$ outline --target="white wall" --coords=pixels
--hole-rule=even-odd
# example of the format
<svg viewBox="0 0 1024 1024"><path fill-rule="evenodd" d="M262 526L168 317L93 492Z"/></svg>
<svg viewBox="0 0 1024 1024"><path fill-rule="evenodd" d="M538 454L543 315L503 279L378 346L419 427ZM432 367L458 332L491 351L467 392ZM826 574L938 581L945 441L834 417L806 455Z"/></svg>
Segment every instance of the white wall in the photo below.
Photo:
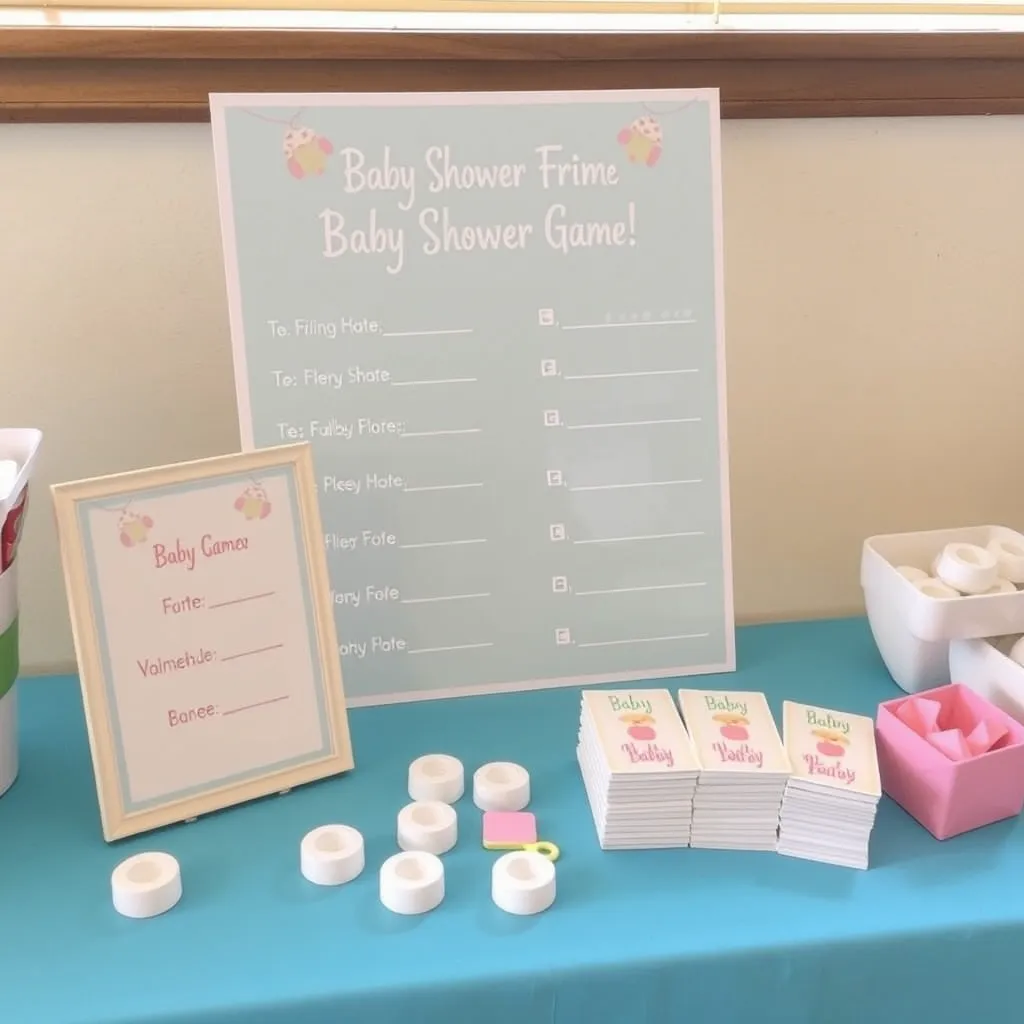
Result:
<svg viewBox="0 0 1024 1024"><path fill-rule="evenodd" d="M1024 260L1024 118L728 122L724 130L728 355L737 609L742 620L829 615L859 610L859 543L870 533L986 522L1024 525ZM45 448L21 554L23 663L28 672L70 667L74 658L47 486L53 482L236 450L238 438L208 126L0 126L0 424L43 428Z"/></svg>

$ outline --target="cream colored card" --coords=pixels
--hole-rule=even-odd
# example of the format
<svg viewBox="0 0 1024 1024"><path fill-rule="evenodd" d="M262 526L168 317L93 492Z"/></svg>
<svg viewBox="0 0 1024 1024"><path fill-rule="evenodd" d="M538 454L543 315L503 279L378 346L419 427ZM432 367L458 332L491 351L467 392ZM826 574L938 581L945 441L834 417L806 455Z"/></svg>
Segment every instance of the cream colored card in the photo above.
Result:
<svg viewBox="0 0 1024 1024"><path fill-rule="evenodd" d="M304 443L60 485L53 488L64 570L105 839L118 839L342 772L353 766L325 554L309 445Z"/></svg>
<svg viewBox="0 0 1024 1024"><path fill-rule="evenodd" d="M691 742L668 690L653 689L628 691L584 691L582 698L611 772L635 774L687 771L697 772L699 767Z"/></svg>
<svg viewBox="0 0 1024 1024"><path fill-rule="evenodd" d="M790 772L790 764L764 693L749 691L710 691L683 689L678 692L684 722L694 744L702 769L709 771L731 771L773 774Z"/></svg>
<svg viewBox="0 0 1024 1024"><path fill-rule="evenodd" d="M792 763L794 776L803 780L880 798L881 791L873 721L868 717L786 701L783 713L784 742Z"/></svg>

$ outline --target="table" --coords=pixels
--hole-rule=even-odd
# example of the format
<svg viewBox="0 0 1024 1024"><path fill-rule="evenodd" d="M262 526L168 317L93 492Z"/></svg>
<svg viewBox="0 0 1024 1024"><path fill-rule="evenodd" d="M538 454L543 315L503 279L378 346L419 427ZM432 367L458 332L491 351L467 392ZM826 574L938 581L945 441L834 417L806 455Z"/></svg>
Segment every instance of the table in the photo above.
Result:
<svg viewBox="0 0 1024 1024"><path fill-rule="evenodd" d="M357 769L336 779L108 847L101 837L77 682L72 676L21 683L23 774L0 804L0 1019L7 1024L620 1024L762 1021L825 1024L991 1021L1011 1012L1024 937L1024 827L1018 819L939 843L887 799L880 808L867 873L761 853L687 850L600 852L574 760L579 691L569 689L354 710L351 715ZM446 859L448 896L438 911L420 918L394 917L378 903L376 868L394 849L394 814L406 802L405 771L413 756L450 751L472 768L494 758L518 761L530 768L541 833L562 845L556 905L538 918L512 918L497 910L488 898L491 854L478 847L478 813L467 796L459 805L462 840ZM738 638L738 673L695 683L766 691L777 713L784 697L871 714L879 701L896 695L862 619L741 629ZM147 921L121 919L110 906L109 873L122 858L145 849L165 849L181 860L185 897L170 914ZM332 821L351 823L366 837L367 871L349 886L322 890L306 883L298 872L298 842L307 829Z"/></svg>

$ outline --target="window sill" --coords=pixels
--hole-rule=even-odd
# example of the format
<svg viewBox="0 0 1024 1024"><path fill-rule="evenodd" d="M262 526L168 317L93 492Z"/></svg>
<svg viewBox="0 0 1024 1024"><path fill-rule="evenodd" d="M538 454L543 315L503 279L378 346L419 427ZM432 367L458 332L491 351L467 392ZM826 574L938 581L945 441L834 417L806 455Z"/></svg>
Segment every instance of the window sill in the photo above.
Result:
<svg viewBox="0 0 1024 1024"><path fill-rule="evenodd" d="M731 29L670 31L421 31L386 25L375 29L287 23L249 28L243 13L208 16L208 22L154 13L138 23L87 25L50 14L37 16L58 24L19 24L0 8L0 122L45 122L205 121L209 92L528 90L614 88L719 87L725 118L778 118L1024 114L1024 33L1016 31L752 31Z"/></svg>

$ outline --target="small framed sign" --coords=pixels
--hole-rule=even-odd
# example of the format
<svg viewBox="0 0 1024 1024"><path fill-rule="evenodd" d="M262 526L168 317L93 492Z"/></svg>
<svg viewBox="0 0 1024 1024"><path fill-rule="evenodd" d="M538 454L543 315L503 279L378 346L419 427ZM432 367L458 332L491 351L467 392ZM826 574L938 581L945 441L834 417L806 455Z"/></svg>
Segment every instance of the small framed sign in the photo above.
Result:
<svg viewBox="0 0 1024 1024"><path fill-rule="evenodd" d="M52 488L104 837L113 841L349 770L353 762L311 455L305 443L56 485Z"/></svg>

